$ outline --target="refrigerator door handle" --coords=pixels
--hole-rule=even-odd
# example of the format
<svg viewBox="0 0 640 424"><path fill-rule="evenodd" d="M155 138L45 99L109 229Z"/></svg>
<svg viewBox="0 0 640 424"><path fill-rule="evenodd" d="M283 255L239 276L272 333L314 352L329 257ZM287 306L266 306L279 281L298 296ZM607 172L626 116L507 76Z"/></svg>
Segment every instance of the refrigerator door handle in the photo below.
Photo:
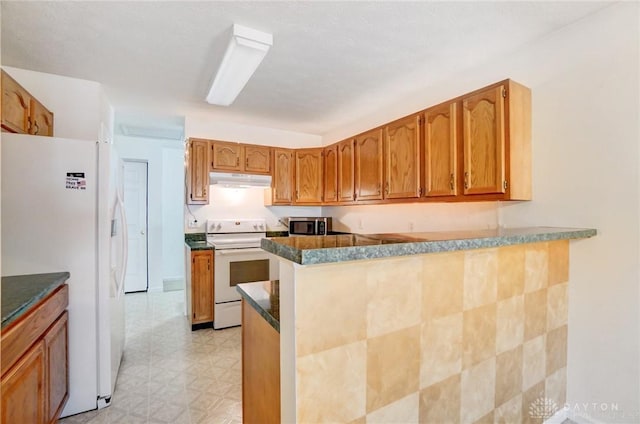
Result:
<svg viewBox="0 0 640 424"><path fill-rule="evenodd" d="M119 208L122 230L122 261L121 274L117 280L118 285L117 288L118 297L122 294L126 272L128 255L128 231L124 206L121 196L118 190L116 190L116 198Z"/></svg>

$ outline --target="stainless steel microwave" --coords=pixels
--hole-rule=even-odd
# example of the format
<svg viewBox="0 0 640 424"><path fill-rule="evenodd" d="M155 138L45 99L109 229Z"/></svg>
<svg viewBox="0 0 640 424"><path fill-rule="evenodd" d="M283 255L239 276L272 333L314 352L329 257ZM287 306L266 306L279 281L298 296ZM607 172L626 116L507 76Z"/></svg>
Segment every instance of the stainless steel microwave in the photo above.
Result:
<svg viewBox="0 0 640 424"><path fill-rule="evenodd" d="M331 232L331 228L332 218L328 217L288 217L288 228L290 236L297 236L326 235Z"/></svg>

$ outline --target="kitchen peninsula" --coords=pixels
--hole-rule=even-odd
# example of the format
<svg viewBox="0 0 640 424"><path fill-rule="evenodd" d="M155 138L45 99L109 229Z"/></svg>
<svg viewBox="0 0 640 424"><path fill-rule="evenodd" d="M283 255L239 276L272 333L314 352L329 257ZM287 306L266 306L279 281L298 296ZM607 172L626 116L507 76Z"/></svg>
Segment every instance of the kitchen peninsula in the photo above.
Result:
<svg viewBox="0 0 640 424"><path fill-rule="evenodd" d="M542 421L565 403L566 388L567 309L569 273L569 240L595 236L596 230L537 227L439 233L352 235L262 239L262 248L280 257L279 305L281 418L283 422L514 422Z"/></svg>

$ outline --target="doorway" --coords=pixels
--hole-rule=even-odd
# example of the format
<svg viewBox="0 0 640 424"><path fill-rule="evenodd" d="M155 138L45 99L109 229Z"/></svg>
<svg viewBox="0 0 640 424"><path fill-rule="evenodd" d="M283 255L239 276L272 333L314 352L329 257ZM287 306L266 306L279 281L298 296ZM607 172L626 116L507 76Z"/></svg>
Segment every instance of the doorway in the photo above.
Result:
<svg viewBox="0 0 640 424"><path fill-rule="evenodd" d="M127 218L128 244L127 268L124 285L125 293L148 291L148 163L144 161L129 160L124 159L124 204Z"/></svg>

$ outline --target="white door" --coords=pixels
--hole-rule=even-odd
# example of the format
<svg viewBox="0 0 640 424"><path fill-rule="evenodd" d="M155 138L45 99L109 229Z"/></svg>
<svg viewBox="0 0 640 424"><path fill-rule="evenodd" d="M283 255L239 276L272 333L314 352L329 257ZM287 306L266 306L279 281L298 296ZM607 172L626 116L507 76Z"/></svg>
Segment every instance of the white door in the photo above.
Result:
<svg viewBox="0 0 640 424"><path fill-rule="evenodd" d="M125 293L144 291L148 289L147 237L147 162L124 160L124 202L127 219L128 239L128 256L125 283Z"/></svg>

